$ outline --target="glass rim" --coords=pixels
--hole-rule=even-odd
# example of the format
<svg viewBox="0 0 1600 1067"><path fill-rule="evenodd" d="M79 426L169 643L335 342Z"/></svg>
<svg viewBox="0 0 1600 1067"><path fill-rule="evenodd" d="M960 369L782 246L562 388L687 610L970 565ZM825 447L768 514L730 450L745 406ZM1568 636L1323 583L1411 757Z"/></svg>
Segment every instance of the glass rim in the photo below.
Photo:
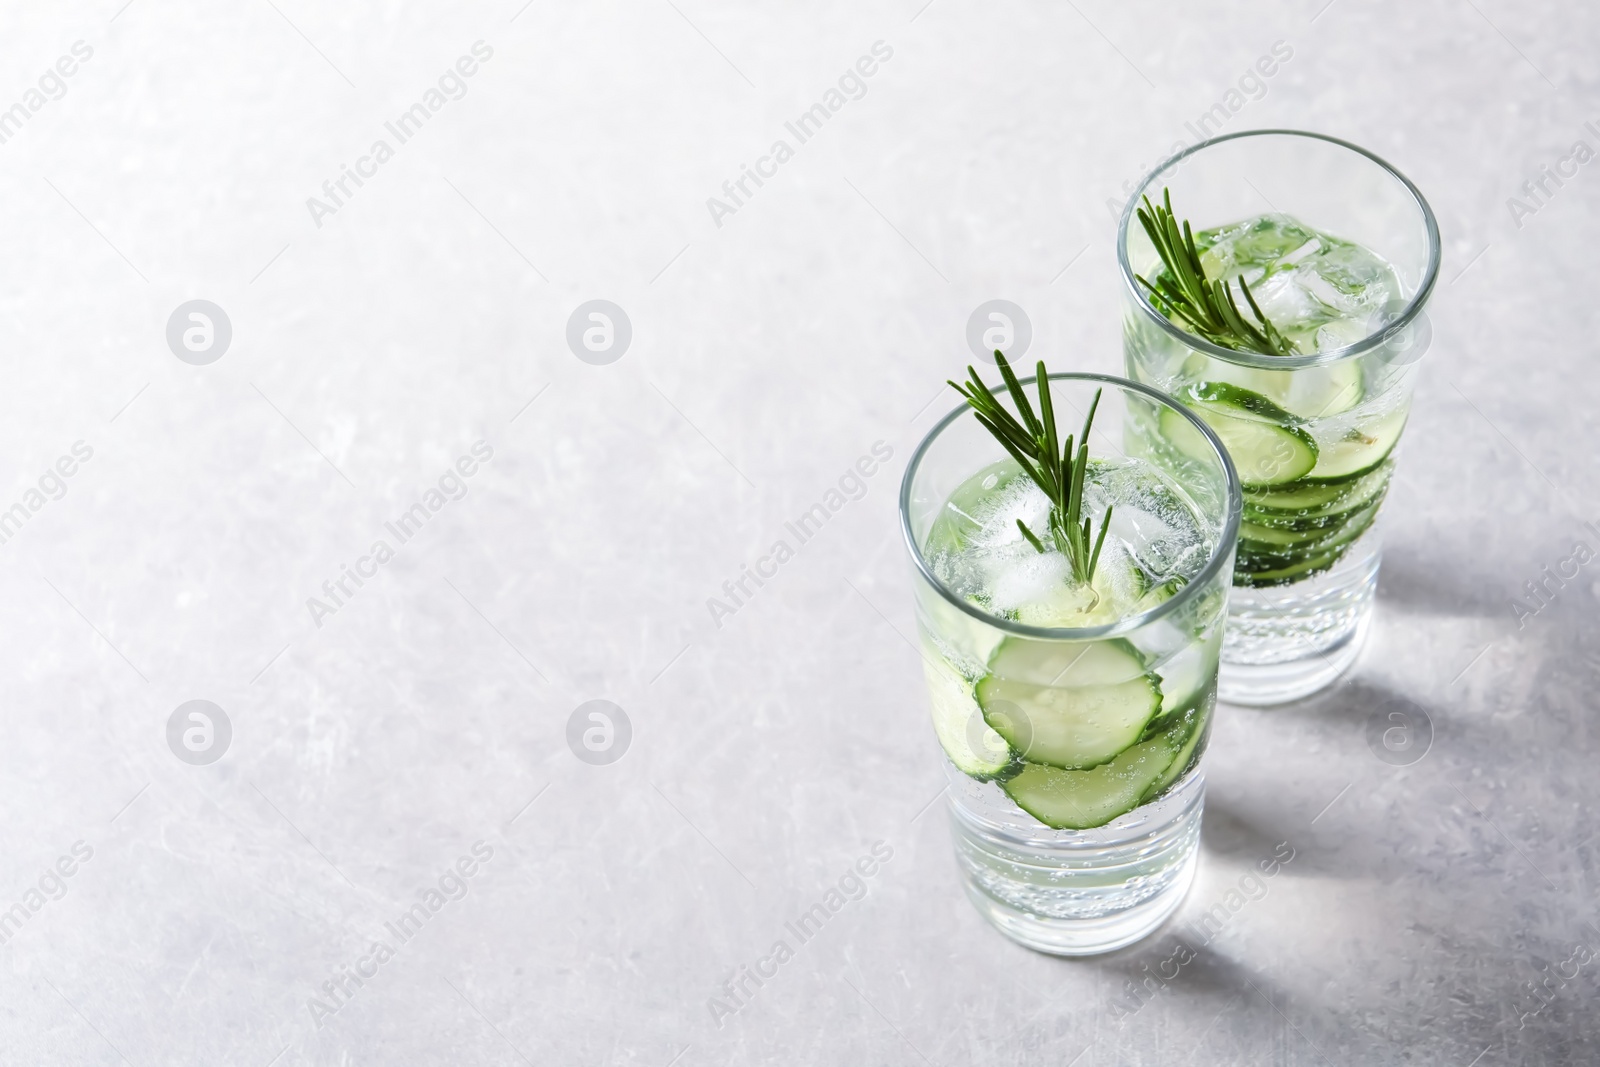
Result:
<svg viewBox="0 0 1600 1067"><path fill-rule="evenodd" d="M1173 155L1157 165L1143 179L1127 201L1118 224L1116 253L1124 286L1131 295L1139 311L1185 345L1212 357L1236 364L1263 369L1291 369L1327 365L1358 356L1379 347L1421 315L1435 285L1441 264L1441 241L1436 219L1423 193L1403 173L1375 153L1343 139L1310 131L1280 128L1239 131L1210 138ZM1186 331L1155 309L1135 280L1127 254L1127 234L1143 196L1155 176L1207 148L1236 139L1262 136L1297 137L1315 139L1347 149L1373 162L1404 186L1420 213L1427 236L1428 258L1418 290L1397 317L1375 332L1350 345L1328 351L1292 356L1272 356L1225 348Z"/></svg>
<svg viewBox="0 0 1600 1067"><path fill-rule="evenodd" d="M917 571L946 601L968 615L1012 635L1049 640L1084 640L1101 639L1132 632L1174 611L1214 579L1235 546L1242 515L1242 489L1234 463L1214 431L1195 414L1164 393L1124 377L1089 372L1049 372L1048 379L1098 382L1141 395L1181 414L1203 436L1221 462L1226 484L1226 511L1216 543L1205 565L1177 593L1147 611L1095 627L1044 627L1025 624L993 615L956 594L931 570L911 527L910 501L913 481L922 461L935 440L960 417L973 411L964 402L940 419L921 440L909 460L901 484L898 507L902 534ZM1035 383L1037 375L1018 379L1023 387Z"/></svg>

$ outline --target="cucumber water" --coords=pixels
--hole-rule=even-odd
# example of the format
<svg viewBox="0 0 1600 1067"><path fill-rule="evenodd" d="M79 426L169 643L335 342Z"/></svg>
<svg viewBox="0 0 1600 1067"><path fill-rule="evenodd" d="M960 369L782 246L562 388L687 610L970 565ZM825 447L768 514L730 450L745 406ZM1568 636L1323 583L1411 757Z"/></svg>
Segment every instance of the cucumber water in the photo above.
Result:
<svg viewBox="0 0 1600 1067"><path fill-rule="evenodd" d="M1350 359L1283 370L1228 361L1178 344L1149 325L1131 319L1127 338L1130 367L1138 378L1171 394L1197 414L1217 433L1235 462L1243 488L1245 511L1235 563L1235 585L1258 588L1291 585L1335 568L1372 527L1389 485L1394 453L1409 412L1409 394L1402 368ZM1274 213L1194 233L1209 278L1247 283L1261 310L1302 355L1337 351L1382 330L1400 307L1403 287L1394 267L1366 247L1313 228L1289 216ZM1170 412L1147 430L1177 454L1196 454L1206 443Z"/></svg>
<svg viewBox="0 0 1600 1067"><path fill-rule="evenodd" d="M1067 559L1051 545L1042 553L1019 532L1017 522L1044 529L1050 501L1010 458L981 469L952 490L924 540L930 566L946 588L986 614L1045 632L1011 633L954 616L928 627L925 657L938 739L955 770L994 791L992 801L1052 830L1087 830L1103 826L1167 794L1199 758L1214 700L1224 598L1208 596L1121 636L1076 641L1050 636L1049 631L1107 627L1154 610L1186 587L1213 556L1217 536L1187 492L1145 459L1091 459L1085 480L1085 513L1098 516L1109 503L1114 511L1097 569L1087 588L1073 581Z"/></svg>

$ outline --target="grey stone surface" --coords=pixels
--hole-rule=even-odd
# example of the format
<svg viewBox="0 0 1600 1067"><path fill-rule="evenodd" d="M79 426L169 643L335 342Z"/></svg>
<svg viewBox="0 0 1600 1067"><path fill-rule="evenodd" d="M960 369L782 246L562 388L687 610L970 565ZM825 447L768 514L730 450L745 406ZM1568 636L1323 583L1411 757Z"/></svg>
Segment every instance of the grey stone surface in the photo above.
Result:
<svg viewBox="0 0 1600 1067"><path fill-rule="evenodd" d="M0 548L1 908L19 903L0 949L0 1060L8 1064L1078 1064L1562 1064L1600 1060L1596 963L1568 963L1578 945L1597 952L1596 563L1520 627L1512 601L1581 539L1597 549L1593 263L1600 175L1590 163L1519 219L1506 200L1580 139L1598 150L1594 10L1551 2L1210 4L730 3L210 4L8 3L0 41L1 129L0 508L24 507ZM1094 961L1051 960L1014 946L983 925L957 888L911 630L909 581L894 523L898 474L962 364L972 309L998 297L1027 309L1035 352L1059 367L1116 371L1120 363L1110 201L1282 40L1293 54L1222 127L1298 126L1349 137L1392 160L1430 196L1446 239L1434 334L1392 504L1375 631L1357 670L1333 692L1271 713L1223 707L1211 751L1202 873L1178 920L1143 945ZM731 1017L714 1021L707 1003L880 840L893 857ZM713 620L707 605L879 441L893 458L734 614ZM1431 717L1432 748L1408 767L1375 758L1366 721L1398 696ZM623 307L633 332L622 358L597 366L568 349L568 316L591 299ZM176 359L165 330L175 308L203 298L228 314L232 343L209 365ZM169 748L168 719L188 700L214 701L232 724L223 758L194 766ZM626 710L630 748L609 765L576 759L567 723L591 699ZM785 129L880 40L894 52L805 144ZM493 50L406 142L386 130L481 40ZM795 152L720 221L705 203L782 137ZM395 951L326 1019L309 1002L382 939ZM382 138L394 151L325 215L306 204ZM1186 937L1197 956L1131 1017L1128 990ZM1295 858L1235 909L1228 893L1283 841ZM404 544L386 528L444 478L441 505ZM419 932L403 942L386 927L443 885ZM321 588L358 564L371 574L335 603ZM59 482L45 473L79 441L93 454ZM81 40L93 54L59 82L46 73ZM449 473L482 440L493 456L457 482ZM1191 927L1219 904L1227 920L1203 946ZM381 538L394 558L360 563Z"/></svg>

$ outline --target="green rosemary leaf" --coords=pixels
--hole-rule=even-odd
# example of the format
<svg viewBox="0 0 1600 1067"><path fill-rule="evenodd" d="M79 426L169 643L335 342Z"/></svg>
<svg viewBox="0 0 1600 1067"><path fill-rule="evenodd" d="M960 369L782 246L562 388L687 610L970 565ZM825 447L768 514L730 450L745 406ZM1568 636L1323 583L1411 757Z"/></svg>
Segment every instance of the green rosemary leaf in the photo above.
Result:
<svg viewBox="0 0 1600 1067"><path fill-rule="evenodd" d="M1059 484L1059 467L1054 458L1057 454L1057 434L1046 366L1042 360L1037 363L1036 372L1036 381L1044 430L1043 439L1043 455L1055 481Z"/></svg>
<svg viewBox="0 0 1600 1067"><path fill-rule="evenodd" d="M1002 352L995 352L996 362L1022 421L1005 408L973 367L969 366L970 384L949 383L963 398L980 424L994 437L1030 479L1045 493L1051 505L1048 521L1049 540L1066 556L1074 581L1086 586L1091 582L1105 532L1103 524L1097 541L1093 538L1092 520L1085 516L1079 524L1084 481L1088 463L1088 439L1102 390L1095 391L1080 438L1068 437L1064 447L1060 446L1047 369L1042 361L1036 366L1040 416L1035 415L1019 382ZM1045 543L1020 520L1016 523L1026 540L1041 554L1047 551Z"/></svg>
<svg viewBox="0 0 1600 1067"><path fill-rule="evenodd" d="M1114 505L1108 504L1101 521L1099 536L1096 540L1090 559L1088 571L1092 575L1098 562L1106 535L1109 528L1109 521L1112 514Z"/></svg>
<svg viewBox="0 0 1600 1067"><path fill-rule="evenodd" d="M996 349L995 354L997 363L1008 390L1028 431L1036 438L1040 433L1040 425L1017 378L1000 351Z"/></svg>
<svg viewBox="0 0 1600 1067"><path fill-rule="evenodd" d="M1231 283L1208 278L1190 223L1186 219L1180 224L1172 210L1170 189L1163 188L1162 205L1153 205L1147 195L1142 197L1143 205L1135 213L1166 269L1156 285L1141 276L1135 276L1149 293L1155 309L1202 338L1226 348L1269 355L1297 355L1295 347L1265 316L1242 278L1239 285L1255 321L1248 320L1234 298Z"/></svg>
<svg viewBox="0 0 1600 1067"><path fill-rule="evenodd" d="M1045 547L1039 538L1033 534L1021 519L1017 519L1017 525L1024 537L1039 554L1044 554L1046 551Z"/></svg>

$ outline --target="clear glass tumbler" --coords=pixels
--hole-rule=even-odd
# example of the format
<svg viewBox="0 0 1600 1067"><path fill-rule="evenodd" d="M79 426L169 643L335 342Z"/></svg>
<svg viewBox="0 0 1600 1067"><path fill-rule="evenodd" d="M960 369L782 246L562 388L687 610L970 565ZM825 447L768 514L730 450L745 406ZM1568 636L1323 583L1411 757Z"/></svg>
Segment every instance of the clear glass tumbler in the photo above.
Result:
<svg viewBox="0 0 1600 1067"><path fill-rule="evenodd" d="M1088 482L1115 505L1100 569L1138 577L1129 606L1089 629L1030 624L950 577L985 536L984 515L1001 517L988 531L1008 526L1014 514L995 501L1019 468L966 406L947 414L912 455L901 489L899 518L913 567L917 615L936 734L944 752L949 812L960 870L970 899L990 922L1021 944L1056 955L1081 955L1113 950L1149 934L1178 906L1194 874L1204 789L1200 765L1209 732L1241 501L1236 472L1216 435L1198 417L1153 389L1120 378L1090 374L1051 374L1055 410L1068 424L1082 419L1097 389L1104 391L1094 421ZM1155 430L1180 421L1205 448L1172 449ZM1013 575L1001 563L989 575L998 584L1026 583L1031 558L1025 548Z"/></svg>
<svg viewBox="0 0 1600 1067"><path fill-rule="evenodd" d="M1229 134L1197 145L1160 164L1140 185L1120 219L1118 252L1123 283L1125 360L1128 376L1180 399L1214 428L1230 450L1242 481L1244 506L1221 674L1221 700L1265 706L1303 697L1329 684L1355 660L1370 618L1381 554L1380 516L1409 410L1417 365L1431 337L1424 310L1440 268L1440 240L1434 216L1418 189L1385 161L1354 145L1321 135L1286 129ZM1137 214L1145 196L1158 205L1169 192L1175 217L1190 223L1211 280L1245 278L1264 313L1304 354L1268 355L1223 348L1187 330L1157 309L1144 284L1164 268ZM1182 448L1183 425L1168 440Z"/></svg>

